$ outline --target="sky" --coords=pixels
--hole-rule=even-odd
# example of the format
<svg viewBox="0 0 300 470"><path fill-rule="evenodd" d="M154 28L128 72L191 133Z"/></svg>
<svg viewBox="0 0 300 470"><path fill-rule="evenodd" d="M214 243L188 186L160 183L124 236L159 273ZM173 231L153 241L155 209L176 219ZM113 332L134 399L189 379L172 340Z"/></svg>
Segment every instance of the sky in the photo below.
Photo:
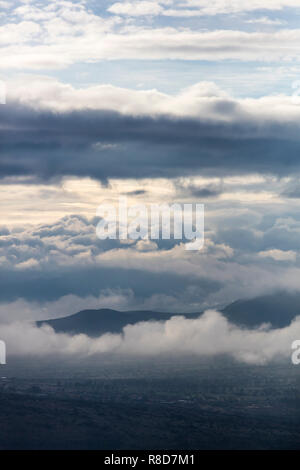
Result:
<svg viewBox="0 0 300 470"><path fill-rule="evenodd" d="M0 0L0 76L2 91L6 90L5 104L0 104L0 197L1 211L0 234L0 322L7 323L65 316L86 308L143 309L186 313L219 308L238 299L250 298L280 290L299 290L300 262L300 158L300 5L298 0L217 0L97 1ZM96 236L97 207L104 202L114 202L125 195L130 203L200 203L205 205L205 246L200 252L187 252L183 241L162 240L125 243L117 240L99 241ZM227 328L217 312L211 321L220 322L224 336Z"/></svg>

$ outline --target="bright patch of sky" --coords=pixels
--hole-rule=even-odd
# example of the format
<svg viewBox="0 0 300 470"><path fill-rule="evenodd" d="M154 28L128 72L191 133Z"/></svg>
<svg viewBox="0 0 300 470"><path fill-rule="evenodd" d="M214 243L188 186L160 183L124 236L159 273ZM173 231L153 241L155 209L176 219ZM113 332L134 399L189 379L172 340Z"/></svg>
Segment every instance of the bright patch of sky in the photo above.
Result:
<svg viewBox="0 0 300 470"><path fill-rule="evenodd" d="M24 0L8 2L0 1L0 47L2 51L2 66L0 62L0 79L10 79L21 73L34 73L50 76L79 87L89 86L96 83L108 83L118 86L137 89L149 89L156 88L163 92L175 93L179 90L200 81L213 81L234 96L260 96L277 93L292 94L292 83L300 77L299 52L296 43L300 34L299 24L300 6L298 1L290 0L253 1L215 0L208 2L200 0L115 1L45 1Z"/></svg>

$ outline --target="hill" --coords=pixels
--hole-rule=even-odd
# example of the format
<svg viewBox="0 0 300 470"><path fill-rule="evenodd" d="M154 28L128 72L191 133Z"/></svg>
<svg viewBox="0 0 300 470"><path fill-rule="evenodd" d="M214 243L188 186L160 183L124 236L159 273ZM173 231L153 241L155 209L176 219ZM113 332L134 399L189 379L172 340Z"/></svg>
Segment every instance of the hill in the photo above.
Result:
<svg viewBox="0 0 300 470"><path fill-rule="evenodd" d="M92 337L95 337L109 332L114 333L121 333L123 328L129 324L134 324L139 322L156 321L165 321L175 315L179 314L148 311L130 311L122 312L110 309L102 309L98 310L85 310L70 316L56 319L41 321L37 322L37 325L47 324L54 328L55 332L62 332L72 334L84 333ZM223 315L232 323L249 328L253 328L265 323L270 323L273 328L281 328L289 325L294 318L300 314L300 293L281 293L283 292L247 300L241 300L234 302L226 307L222 311ZM188 318L197 318L202 314L201 313L181 314Z"/></svg>

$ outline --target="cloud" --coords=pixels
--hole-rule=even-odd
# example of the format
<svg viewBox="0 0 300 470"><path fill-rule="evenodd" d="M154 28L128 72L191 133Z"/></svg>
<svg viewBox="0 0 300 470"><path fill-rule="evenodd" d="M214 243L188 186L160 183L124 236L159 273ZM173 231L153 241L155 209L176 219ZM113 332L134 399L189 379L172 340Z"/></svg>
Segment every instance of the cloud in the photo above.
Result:
<svg viewBox="0 0 300 470"><path fill-rule="evenodd" d="M128 2L119 2L115 3L108 8L108 12L119 15L138 16L157 15L163 12L163 9L159 2L148 1L144 1Z"/></svg>
<svg viewBox="0 0 300 470"><path fill-rule="evenodd" d="M181 90L176 94L167 94L154 89L150 90L136 90L123 88L105 84L101 84L79 89L48 77L25 76L7 83L7 107L1 107L2 115L10 118L15 107L15 118L22 117L22 112L33 112L56 113L58 119L65 114L73 112L104 111L137 118L188 118L209 124L235 125L240 121L248 125L248 132L251 136L263 126L261 136L273 135L271 125L288 125L297 127L300 114L300 108L293 99L291 87L291 95L273 95L256 98L236 98L230 95L212 82L200 82ZM99 140L94 144L101 149L107 142ZM113 142L109 142L107 147L114 148ZM297 133L293 132L289 136L296 137ZM9 130L9 120L5 129Z"/></svg>
<svg viewBox="0 0 300 470"><path fill-rule="evenodd" d="M208 2L205 0L182 0L178 1L172 0L167 1L142 1L138 2L134 1L118 2L109 7L108 11L115 14L135 17L136 16L143 16L154 15L181 17L211 16L227 14L247 13L254 12L258 10L278 11L288 8L299 8L299 3L295 0L265 0L259 1L255 0L251 2L244 0L239 0L235 1L231 0L212 0Z"/></svg>
<svg viewBox="0 0 300 470"><path fill-rule="evenodd" d="M253 24L273 25L280 25L285 24L285 21L278 19L272 19L264 16L264 17L255 18L247 20L246 19L246 23Z"/></svg>
<svg viewBox="0 0 300 470"><path fill-rule="evenodd" d="M144 60L203 60L207 61L228 60L270 62L278 61L295 62L299 60L299 47L300 31L288 29L272 32L251 32L228 30L221 30L202 32L185 29L184 31L169 27L158 29L145 29L137 28L121 33L96 33L86 38L67 35L58 39L52 40L50 44L42 44L17 46L11 45L2 48L0 68L23 69L51 69L66 67L79 62L95 62L103 60L121 60L125 59ZM260 48L263 42L265 48Z"/></svg>
<svg viewBox="0 0 300 470"><path fill-rule="evenodd" d="M17 24L13 24L13 23L5 25L0 27L0 45L11 44L18 44L25 43L34 39L41 31L41 29L39 25L33 22L24 21Z"/></svg>
<svg viewBox="0 0 300 470"><path fill-rule="evenodd" d="M139 18L144 16L149 17L161 14L165 17L193 17L197 15L213 15L223 13L231 13L250 12L258 9L279 10L285 6L298 7L298 2L290 0L286 2L228 2L218 1L206 3L192 0L170 9L171 2L138 1L118 2L109 7L109 11L114 14L99 16L87 4L70 2L45 2L41 4L26 4L12 10L1 30L2 43L0 68L5 69L34 69L39 70L64 68L76 63L86 63L117 59L152 60L173 59L214 61L218 60L259 61L265 62L278 61L294 62L299 60L299 45L300 29L286 29L274 32L250 32L226 29L219 29L208 31L201 31L187 27L161 26L140 24Z"/></svg>
<svg viewBox="0 0 300 470"><path fill-rule="evenodd" d="M298 0L274 1L231 1L216 0L208 3L201 0L183 0L179 2L143 0L135 1L116 2L108 7L108 12L103 12L101 17L98 11L94 11L89 2L53 1L26 3L17 7L12 4L6 17L6 23L1 26L1 59L0 68L21 70L27 69L34 70L57 69L68 67L73 64L97 62L105 60L159 60L166 59L215 61L220 60L256 61L267 62L277 61L294 62L299 60L299 29L285 29L274 32L251 32L226 28L207 31L189 28L191 24L175 26L173 19L170 26L167 18L192 18L196 16L210 16L224 14L250 13L259 10L277 11L287 7L299 8ZM159 15L164 15L164 25L152 23L152 18ZM279 19L266 21L265 16L263 21L258 20L258 24L278 24Z"/></svg>
<svg viewBox="0 0 300 470"><path fill-rule="evenodd" d="M285 8L299 8L299 2L296 0L253 0L250 2L247 0L211 0L209 3L205 0L180 0L179 4L184 7L200 8L203 15L207 15L228 14L246 12L252 12L256 10L281 10Z"/></svg>
<svg viewBox="0 0 300 470"><path fill-rule="evenodd" d="M74 313L86 303L91 306L103 305L103 296L106 290L118 294L119 303L115 304L114 293L111 301L121 309L135 308L163 311L173 309L177 312L200 311L208 306L228 303L236 299L255 296L278 289L298 289L299 266L292 258L284 262L271 258L269 263L257 253L277 248L287 251L287 247L297 243L299 248L299 229L291 236L291 224L287 222L285 228L275 220L264 236L254 237L260 231L252 218L247 217L247 224L237 217L230 218L225 223L223 218L207 224L204 250L196 254L186 252L183 243L172 244L167 241L147 242L138 241L130 245L125 245L116 240L99 241L95 235L96 219L73 216L64 218L56 223L25 228L0 237L0 248L2 299L1 315L7 318L19 309L10 303L22 298L29 303L23 310L30 316L30 302L33 317L51 312L58 314ZM72 299L74 295L78 298L78 309ZM224 225L232 228L225 231Z"/></svg>
<svg viewBox="0 0 300 470"><path fill-rule="evenodd" d="M259 256L265 258L272 258L277 261L296 261L297 255L297 253L291 250L285 251L275 249L272 250L264 251L258 253Z"/></svg>
<svg viewBox="0 0 300 470"><path fill-rule="evenodd" d="M103 289L97 297L92 295L81 297L74 294L67 295L50 302L44 301L30 301L20 298L12 302L4 302L0 303L0 324L9 324L20 321L37 321L63 317L74 314L82 310L107 308L119 310L129 310L134 306L138 308L137 302L132 289L117 289Z"/></svg>
<svg viewBox="0 0 300 470"><path fill-rule="evenodd" d="M211 306L224 305L240 298L253 297L280 289L298 289L300 262L298 254L300 247L300 220L297 200L283 200L278 197L264 198L264 191L281 193L282 189L294 184L296 178L279 178L246 175L220 178L207 178L196 176L171 180L113 180L105 187L92 180L70 179L57 184L5 186L0 196L3 204L2 221L9 225L0 228L0 282L2 286L0 312L0 318L16 318L26 312L26 318L37 318L75 313L86 305L95 308L103 304L104 291L109 290L121 300L117 305L112 294L111 300L118 309L143 309L180 312L199 311ZM141 203L205 202L205 247L198 253L187 253L181 240L158 240L154 243L142 241L124 244L117 240L100 241L96 237L96 208L103 200L118 201L119 194L129 193L129 204ZM78 207L82 213L59 218L67 207L70 212ZM21 298L27 303L19 306L13 303ZM218 198L211 197L211 191L219 191ZM148 192L134 194L142 187ZM11 203L7 203L6 193L10 194ZM19 200L26 202L24 208ZM11 212L15 212L11 220Z"/></svg>
<svg viewBox="0 0 300 470"><path fill-rule="evenodd" d="M292 322L290 326L280 329L270 330L266 327L262 327L256 330L241 329L231 324L217 311L210 310L197 319L190 320L183 317L173 317L165 322L147 322L126 326L121 335L106 334L98 338L92 339L84 335L71 336L64 334L57 334L47 325L37 329L33 324L19 322L7 325L1 325L0 336L6 341L8 360L10 355L25 356L32 355L36 357L54 355L88 356L93 355L109 354L112 359L117 359L118 355L142 358L166 355L176 358L176 356L189 355L209 357L221 355L231 356L236 360L250 364L264 364L274 360L283 359L287 360L290 356L292 342L300 336L300 321L299 317Z"/></svg>
<svg viewBox="0 0 300 470"><path fill-rule="evenodd" d="M121 292L133 291L132 297L126 295L118 306L125 310L128 306L168 310L176 307L176 311L186 308L188 299L191 294L189 287L193 282L190 277L176 272L165 273L163 283L160 272L139 268L139 261L133 269L126 262L120 267L111 266L99 257L102 251L111 251L114 257L113 248L119 247L122 253L131 249L142 255L155 253L157 246L153 243L136 243L134 247L122 244L117 240L109 240L101 241L96 238L96 224L100 219L89 219L72 215L52 224L25 228L0 237L0 281L3 289L1 298L2 302L6 302L0 312L8 317L16 308L12 305L7 305L7 302L13 302L21 298L33 303L32 310L34 315L40 311L41 315L49 310L74 313L78 309L69 296L74 294L95 306L103 304L102 296L106 290ZM194 299L201 303L205 294L217 288L218 282L198 278ZM44 303L55 301L62 297L67 297L70 306L63 302L60 310L56 304L51 306ZM30 311L31 306L27 305L26 312ZM77 304L84 306L84 300ZM165 250L169 249L167 241ZM179 303L179 295L183 299ZM86 299L93 296L93 300Z"/></svg>
<svg viewBox="0 0 300 470"><path fill-rule="evenodd" d="M176 188L178 195L190 196L197 199L201 200L209 198L216 198L220 196L223 192L223 188L221 183L219 182L216 184L213 183L209 184L197 184L193 182L189 182L188 180L183 182L180 180L175 183L176 184Z"/></svg>
<svg viewBox="0 0 300 470"><path fill-rule="evenodd" d="M282 191L281 195L288 198L295 199L300 199L300 188L298 180L290 182L289 183L286 188Z"/></svg>
<svg viewBox="0 0 300 470"><path fill-rule="evenodd" d="M300 249L300 224L297 206L293 217L285 215L290 209L290 204L283 206L282 202L259 205L254 201L251 205L232 201L224 202L219 195L218 204L210 203L206 211L206 231L204 248L198 253L187 253L181 240L136 241L131 244L124 244L117 240L98 240L96 236L96 225L99 219L76 215L68 216L54 222L8 229L3 227L0 233L0 282L2 287L0 317L7 319L25 314L25 318L45 318L49 315L65 315L86 307L96 308L102 305L110 306L106 292L110 292L112 305L120 309L142 309L179 312L200 311L209 306L224 305L241 298L247 298L278 290L299 290L300 263L297 254ZM170 195L170 203L179 198L176 192ZM25 305L14 304L20 299L24 299ZM108 189L109 198L114 195ZM96 199L95 207L101 201ZM166 200L166 192L161 195ZM161 183L163 189L167 184ZM181 187L185 186L181 180Z"/></svg>
<svg viewBox="0 0 300 470"><path fill-rule="evenodd" d="M5 0L1 0L0 3L0 8L7 9L10 7L10 2L9 2Z"/></svg>
<svg viewBox="0 0 300 470"><path fill-rule="evenodd" d="M0 132L2 147L0 162L0 176L33 176L47 180L57 177L70 176L89 176L104 181L109 178L139 178L163 176L168 177L185 176L199 173L216 176L246 173L288 174L299 171L299 129L300 107L288 96L269 96L257 99L236 99L229 96L212 83L200 83L183 90L176 95L170 95L153 90L147 91L136 91L105 85L95 86L79 90L51 79L32 81L29 88L28 81L11 83L8 90L7 105L0 107Z"/></svg>

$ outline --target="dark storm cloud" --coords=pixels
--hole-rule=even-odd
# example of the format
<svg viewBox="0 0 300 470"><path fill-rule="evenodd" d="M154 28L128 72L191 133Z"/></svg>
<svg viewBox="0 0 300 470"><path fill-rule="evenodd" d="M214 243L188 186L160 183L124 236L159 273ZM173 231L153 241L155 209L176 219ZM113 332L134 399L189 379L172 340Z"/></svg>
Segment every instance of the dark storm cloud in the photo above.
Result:
<svg viewBox="0 0 300 470"><path fill-rule="evenodd" d="M192 286L197 290L197 298L199 302L204 300L209 293L215 292L221 288L220 282L203 279L198 279L196 283L189 277L169 273L163 275L163 283L161 274L131 269L123 269L103 267L85 268L79 266L62 269L48 269L44 272L28 269L24 272L18 272L3 268L0 273L0 280L2 288L1 301L8 302L21 298L31 301L53 301L64 296L74 294L80 297L91 295L97 297L100 291L111 288L131 289L138 300L142 301L154 295L174 296L182 299L186 290Z"/></svg>
<svg viewBox="0 0 300 470"><path fill-rule="evenodd" d="M300 186L298 182L293 182L291 183L290 183L289 187L284 190L281 194L284 198L285 197L293 199L300 199Z"/></svg>
<svg viewBox="0 0 300 470"><path fill-rule="evenodd" d="M131 191L124 193L125 195L132 196L138 196L147 194L147 191L143 190L137 190L135 191Z"/></svg>
<svg viewBox="0 0 300 470"><path fill-rule="evenodd" d="M176 189L179 194L183 194L192 196L192 197L204 199L213 198L220 196L224 191L222 184L216 184L202 185L192 184L184 185L179 182L175 182Z"/></svg>
<svg viewBox="0 0 300 470"><path fill-rule="evenodd" d="M121 115L113 112L93 111L81 111L65 113L56 113L48 111L39 111L24 107L8 105L0 107L0 176L32 175L45 180L67 175L82 176L89 176L104 180L111 177L148 177L189 175L198 172L217 175L250 172L259 172L283 174L299 170L300 164L299 154L300 150L299 134L294 126L286 124L257 124L244 118L234 123L216 123L211 120L207 122L190 118L160 117L138 117Z"/></svg>

